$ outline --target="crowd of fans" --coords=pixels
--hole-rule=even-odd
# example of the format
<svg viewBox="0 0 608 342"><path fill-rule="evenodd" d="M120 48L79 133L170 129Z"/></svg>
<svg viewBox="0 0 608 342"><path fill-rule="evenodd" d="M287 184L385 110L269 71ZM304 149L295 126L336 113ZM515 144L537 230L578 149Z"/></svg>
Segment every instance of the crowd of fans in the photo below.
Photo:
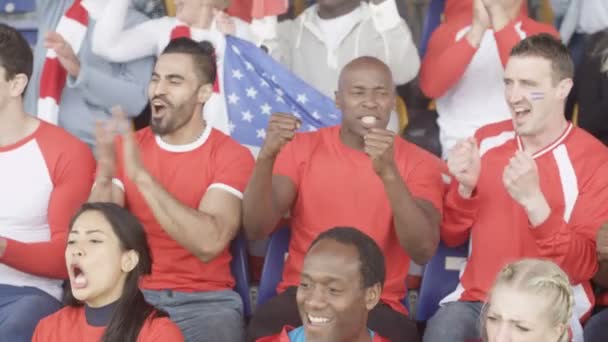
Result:
<svg viewBox="0 0 608 342"><path fill-rule="evenodd" d="M281 1L253 1L254 15L240 2L221 0L174 0L175 16L164 16L159 2L127 0L37 0L38 41L33 50L17 29L0 22L0 341L197 341L256 342L291 341L559 342L606 341L608 335L608 251L608 2L601 0L552 0L555 23L532 19L525 0L446 0L443 21L434 31L422 57L406 22L399 14L396 0L318 0L295 18L259 17L260 8L281 8ZM303 121L299 113L268 113L262 144L253 150L231 138L234 118L229 115L226 101L233 101L224 86L228 73L223 62L228 34L254 44L321 93L335 100L341 124L302 131ZM230 268L230 243L242 232L251 241L265 241L282 225L290 227L290 241L278 293L247 317ZM416 324L406 306L408 274L434 257L440 242L451 248L467 244L469 253L460 270L459 282L425 325ZM401 137L397 107L400 100L396 86L412 82L420 72L419 88L435 104L441 153L431 152ZM149 116L144 128L136 130L132 119ZM255 97L258 91L247 89L247 96Z"/></svg>

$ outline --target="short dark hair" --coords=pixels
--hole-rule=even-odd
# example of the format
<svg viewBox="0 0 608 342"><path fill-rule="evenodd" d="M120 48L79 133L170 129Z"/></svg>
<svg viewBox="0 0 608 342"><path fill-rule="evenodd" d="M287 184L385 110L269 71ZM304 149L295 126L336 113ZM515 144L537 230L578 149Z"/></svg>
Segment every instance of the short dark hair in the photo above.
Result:
<svg viewBox="0 0 608 342"><path fill-rule="evenodd" d="M335 227L324 232L318 235L316 239L312 242L308 250L312 249L319 242L325 240L333 240L345 245L354 246L357 250L359 255L360 269L362 280L362 284L364 288L368 288L378 283L383 287L385 280L386 273L384 256L380 248L373 239L356 228L348 227Z"/></svg>
<svg viewBox="0 0 608 342"><path fill-rule="evenodd" d="M189 38L182 37L172 40L163 51L162 54L186 54L192 57L195 68L195 72L199 78L204 83L212 84L215 82L217 70L215 51L214 47L210 42L206 41L197 42Z"/></svg>
<svg viewBox="0 0 608 342"><path fill-rule="evenodd" d="M574 65L569 50L559 39L548 33L540 33L542 34L533 35L524 39L514 46L509 56L522 57L539 57L550 61L553 74L553 79L555 83L565 79L574 77Z"/></svg>
<svg viewBox="0 0 608 342"><path fill-rule="evenodd" d="M33 65L33 56L31 48L26 39L14 28L5 24L0 24L0 64L5 70L5 80L7 81L12 80L17 74L25 74L29 80L31 78Z"/></svg>

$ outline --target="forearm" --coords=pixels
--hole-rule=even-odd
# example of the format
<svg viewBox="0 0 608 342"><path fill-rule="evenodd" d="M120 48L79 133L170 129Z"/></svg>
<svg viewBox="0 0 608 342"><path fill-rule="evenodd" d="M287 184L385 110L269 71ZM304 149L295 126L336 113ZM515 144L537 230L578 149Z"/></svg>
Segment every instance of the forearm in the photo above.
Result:
<svg viewBox="0 0 608 342"><path fill-rule="evenodd" d="M107 3L102 15L96 23L92 38L92 51L96 54L105 58L111 61L117 62L128 61L136 58L130 52L129 46L122 42L121 32L124 27L129 4L128 1L120 0L109 0ZM119 58L128 56L130 58Z"/></svg>
<svg viewBox="0 0 608 342"><path fill-rule="evenodd" d="M152 59L144 59L124 65L112 67L120 69L110 73L104 72L91 65L85 64L81 64L81 69L77 79L68 76L68 86L80 90L86 100L89 102L105 108L109 112L112 107L117 106L121 106L126 113L133 116L138 115L145 106L147 102L146 87L152 67Z"/></svg>
<svg viewBox="0 0 608 342"><path fill-rule="evenodd" d="M146 172L142 172L135 181L136 185L156 219L165 232L186 249L204 262L208 262L217 256L223 249L217 248L221 236L219 224L214 217L196 209L183 205L168 192Z"/></svg>
<svg viewBox="0 0 608 342"><path fill-rule="evenodd" d="M434 254L439 241L439 219L431 217L431 213L422 208L414 198L398 173L394 172L389 176L383 177L383 184L392 208L395 228L400 244L416 264L425 264Z"/></svg>
<svg viewBox="0 0 608 342"><path fill-rule="evenodd" d="M66 244L66 234L62 234L47 242L26 243L8 239L5 251L0 258L0 262L23 272L45 277L59 279L67 279L67 271L64 252Z"/></svg>
<svg viewBox="0 0 608 342"><path fill-rule="evenodd" d="M431 98L437 98L442 96L455 84L459 81L471 61L477 50L465 37L456 42L445 42L450 45L445 47L435 46L430 47L424 59L420 74L420 86L425 95Z"/></svg>
<svg viewBox="0 0 608 342"><path fill-rule="evenodd" d="M271 158L262 158L257 160L250 180L244 193L243 204L243 223L245 231L249 239L256 240L260 240L267 237L280 220L281 215L274 204L272 184L273 168L275 160Z"/></svg>
<svg viewBox="0 0 608 342"><path fill-rule="evenodd" d="M113 179L97 178L95 181L88 199L88 202L109 202L114 203L120 206L124 206L124 189L119 188L123 185L117 185L121 183L111 180Z"/></svg>
<svg viewBox="0 0 608 342"><path fill-rule="evenodd" d="M561 215L551 212L548 218L538 226L530 226L530 231L536 242L541 257L550 258L562 268L570 277L572 282L576 284L590 279L596 274L598 262L595 243L591 233L588 236L580 231L588 229L575 228L567 224Z"/></svg>

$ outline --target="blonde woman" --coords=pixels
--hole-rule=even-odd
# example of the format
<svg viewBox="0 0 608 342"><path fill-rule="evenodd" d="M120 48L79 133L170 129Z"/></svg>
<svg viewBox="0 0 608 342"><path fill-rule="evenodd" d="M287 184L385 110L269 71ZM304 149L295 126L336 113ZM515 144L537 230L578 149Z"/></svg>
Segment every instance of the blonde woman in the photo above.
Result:
<svg viewBox="0 0 608 342"><path fill-rule="evenodd" d="M524 259L519 261L509 264L502 269L497 278L482 315L482 333L484 337L484 342L499 342L503 341L518 342L571 342L571 335L569 327L574 305L574 299L572 291L567 275L555 264L549 261L533 259Z"/></svg>

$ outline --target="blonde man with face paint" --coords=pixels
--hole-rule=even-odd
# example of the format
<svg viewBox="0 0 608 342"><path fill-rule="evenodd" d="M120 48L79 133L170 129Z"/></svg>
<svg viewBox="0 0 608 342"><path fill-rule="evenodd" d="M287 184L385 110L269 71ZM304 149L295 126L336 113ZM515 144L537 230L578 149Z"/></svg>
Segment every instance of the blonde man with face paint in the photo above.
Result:
<svg viewBox="0 0 608 342"><path fill-rule="evenodd" d="M483 127L476 132L475 136L459 142L449 154L448 166L453 178L445 200L445 211L440 236L447 245L454 246L470 241L470 255L463 269L457 289L442 301L443 305L428 323L424 341L461 341L480 338L478 322L482 307L495 277L503 266L514 260L526 257L538 257L553 260L567 273L574 287L575 303L572 324L575 341L583 340L579 320L593 308L594 297L589 282L598 269L595 241L599 226L608 219L608 150L597 140L565 119L564 104L572 86L573 66L567 48L558 40L547 34L528 37L514 47L507 62L504 76L505 96L511 112L512 119Z"/></svg>

